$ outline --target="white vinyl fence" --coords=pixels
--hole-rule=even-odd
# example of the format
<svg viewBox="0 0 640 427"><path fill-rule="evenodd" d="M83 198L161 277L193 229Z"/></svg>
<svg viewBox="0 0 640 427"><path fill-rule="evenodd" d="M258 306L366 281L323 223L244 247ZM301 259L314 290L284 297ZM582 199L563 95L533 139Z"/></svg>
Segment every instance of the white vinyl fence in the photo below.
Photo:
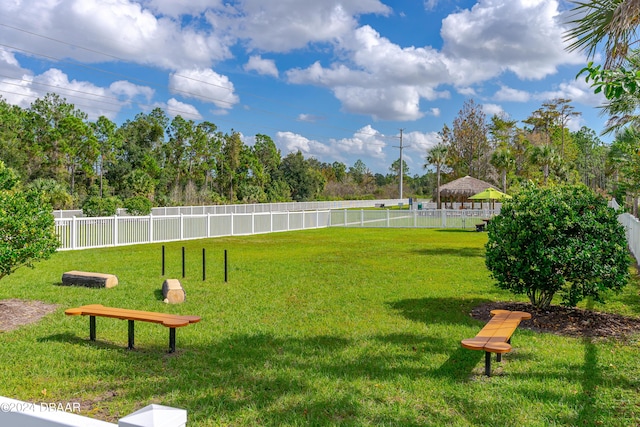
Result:
<svg viewBox="0 0 640 427"><path fill-rule="evenodd" d="M67 250L173 241L240 235L247 235L325 227L330 226L330 211L281 212L252 213L248 214L227 214L181 215L126 217L119 216L84 218L59 218L55 220L56 232L61 242L61 250Z"/></svg>
<svg viewBox="0 0 640 427"><path fill-rule="evenodd" d="M495 212L488 210L441 210L429 209L423 210L343 209L341 210L322 210L295 212L273 212L238 214L153 215L137 217L121 216L86 218L59 218L55 220L57 234L61 242L61 250L68 250L197 239L228 236L247 235L330 227L376 227L397 228L401 227L428 228L473 228L485 218L491 217Z"/></svg>
<svg viewBox="0 0 640 427"><path fill-rule="evenodd" d="M115 424L86 417L79 415L80 403L74 402L25 402L0 396L0 426L23 427L155 427L159 426L168 427L185 427L187 422L187 410L160 405L152 404L122 418Z"/></svg>
<svg viewBox="0 0 640 427"><path fill-rule="evenodd" d="M388 206L397 206L401 203L405 205L409 204L407 199L386 199L382 200L357 200L335 201L295 202L271 203L247 204L195 206L159 207L152 208L151 214L156 216L165 215L177 215L232 214L297 211L320 210L351 208L361 208L374 207L381 204ZM83 210L55 210L53 213L55 218L64 218L83 217ZM117 216L127 216L128 214L125 209L118 209Z"/></svg>
<svg viewBox="0 0 640 427"><path fill-rule="evenodd" d="M628 213L624 213L618 216L618 220L625 228L628 245L631 252L636 260L636 262L640 263L640 221L632 215Z"/></svg>
<svg viewBox="0 0 640 427"><path fill-rule="evenodd" d="M490 218L499 211L475 209L477 210L465 209L441 209L385 210L346 210L332 210L330 226L359 227L392 228L468 228L475 229L476 224L482 223L483 219Z"/></svg>

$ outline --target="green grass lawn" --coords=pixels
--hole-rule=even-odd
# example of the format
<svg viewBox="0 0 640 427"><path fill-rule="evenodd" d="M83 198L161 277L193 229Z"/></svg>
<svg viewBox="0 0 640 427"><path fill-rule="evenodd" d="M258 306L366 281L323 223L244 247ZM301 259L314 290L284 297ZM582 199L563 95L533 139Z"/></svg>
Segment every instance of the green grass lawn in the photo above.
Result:
<svg viewBox="0 0 640 427"><path fill-rule="evenodd" d="M167 305L161 301L161 244L58 253L50 260L37 264L36 269L22 269L0 282L0 299L19 298L59 304L59 309L39 322L0 335L0 395L32 402L80 402L83 414L112 422L152 402L187 409L190 427L231 425L476 426L637 426L640 419L640 349L636 338L625 343L569 338L518 329L513 338L514 350L493 366L493 377L484 377L484 353L461 348L460 339L473 337L483 325L468 315L473 307L484 302L520 300L494 286L484 263L485 234L459 230L334 228L254 236L222 238L166 244L166 278L179 278L188 292L185 304ZM127 321L97 318L97 342L88 341L88 317L64 316L64 309L90 303L201 316L202 322L177 330L177 353L167 354L168 330L160 325L136 322L136 351L127 351ZM111 290L59 286L63 271L82 270L117 274L120 284ZM638 286L634 283L604 306L596 304L596 308L640 317ZM181 279L181 246L186 246L187 278ZM207 249L207 281L202 281L202 247ZM223 255L226 248L229 261L229 282L224 282Z"/></svg>

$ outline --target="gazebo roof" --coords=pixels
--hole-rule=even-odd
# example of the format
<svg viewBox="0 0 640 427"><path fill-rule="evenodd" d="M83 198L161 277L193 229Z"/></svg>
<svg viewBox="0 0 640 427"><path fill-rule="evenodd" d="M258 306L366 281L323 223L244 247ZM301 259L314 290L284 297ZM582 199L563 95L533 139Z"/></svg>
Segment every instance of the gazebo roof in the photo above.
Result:
<svg viewBox="0 0 640 427"><path fill-rule="evenodd" d="M486 182L469 176L466 176L440 186L440 192L441 196L452 197L469 197L487 189L488 188L495 188L495 186Z"/></svg>

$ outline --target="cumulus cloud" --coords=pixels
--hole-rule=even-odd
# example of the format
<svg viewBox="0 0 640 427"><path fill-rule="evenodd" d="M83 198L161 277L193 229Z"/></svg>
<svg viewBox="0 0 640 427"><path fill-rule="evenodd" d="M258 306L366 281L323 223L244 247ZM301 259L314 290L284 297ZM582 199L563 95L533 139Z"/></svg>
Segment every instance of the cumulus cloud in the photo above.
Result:
<svg viewBox="0 0 640 427"><path fill-rule="evenodd" d="M486 116L490 118L491 117L495 115L500 116L505 113L504 112L503 108L499 105L490 103L486 103L482 105L482 109Z"/></svg>
<svg viewBox="0 0 640 427"><path fill-rule="evenodd" d="M88 0L63 2L35 0L23 0L19 2L0 2L0 14L5 22L11 22L15 27L3 33L3 42L32 53L57 58L72 58L85 62L104 62L124 60L140 64L156 66L172 69L197 66L205 67L232 56L226 39L212 32L189 26L182 26L179 20L155 15L141 4L130 0ZM38 37L33 34L43 34L47 37ZM91 46L90 50L77 45Z"/></svg>
<svg viewBox="0 0 640 427"><path fill-rule="evenodd" d="M569 54L564 50L563 35L564 30L557 0L510 0L506 1L486 0L479 0L473 7L450 15L443 20L441 34L444 41L443 53L457 66L457 84L468 84L482 80L508 70L514 72L520 79L539 79L557 72L558 65L583 63L584 59L580 54Z"/></svg>
<svg viewBox="0 0 640 427"><path fill-rule="evenodd" d="M332 42L351 32L357 25L356 16L363 14L374 14L387 15L391 13L391 9L378 0L282 0L265 2L264 0L241 0L224 9L208 12L206 16L213 28L221 28L239 38L247 41L250 49L273 52L285 52L306 47L311 44Z"/></svg>
<svg viewBox="0 0 640 427"><path fill-rule="evenodd" d="M531 99L531 94L525 91L512 88L505 86L501 86L501 88L494 94L493 99L497 101L523 102L527 102Z"/></svg>
<svg viewBox="0 0 640 427"><path fill-rule="evenodd" d="M384 136L370 125L367 125L357 130L351 137L335 139L330 139L328 143L320 142L316 140L309 139L299 134L291 132L278 132L274 140L279 149L284 153L288 153L300 151L306 157L314 157L321 161L331 162L336 161L345 161L352 156L376 159L382 161L386 158L384 149L388 146Z"/></svg>
<svg viewBox="0 0 640 427"><path fill-rule="evenodd" d="M272 76L277 78L279 74L278 70L275 64L275 61L267 59L263 59L260 55L254 55L250 57L248 62L244 66L245 71L256 71L258 74Z"/></svg>
<svg viewBox="0 0 640 427"><path fill-rule="evenodd" d="M202 116L194 106L179 101L174 98L168 100L166 108L168 115L172 117L181 116L186 119L197 120L202 119Z"/></svg>
<svg viewBox="0 0 640 427"><path fill-rule="evenodd" d="M561 98L570 99L574 102L593 107L598 107L605 103L606 99L602 93L595 94L592 87L582 79L561 82L555 90L547 91L535 94L534 98L543 101Z"/></svg>
<svg viewBox="0 0 640 427"><path fill-rule="evenodd" d="M183 97L198 99L200 101L214 104L221 109L229 109L239 102L239 98L234 92L234 86L227 76L221 75L210 69L186 69L170 74L170 88L173 93L178 93Z"/></svg>

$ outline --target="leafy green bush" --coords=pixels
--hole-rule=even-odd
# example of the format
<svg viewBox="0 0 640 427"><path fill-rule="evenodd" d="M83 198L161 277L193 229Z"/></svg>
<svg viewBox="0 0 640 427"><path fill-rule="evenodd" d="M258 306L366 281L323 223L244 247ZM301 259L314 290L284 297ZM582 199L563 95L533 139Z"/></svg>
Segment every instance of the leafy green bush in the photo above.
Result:
<svg viewBox="0 0 640 427"><path fill-rule="evenodd" d="M55 222L50 206L45 200L43 194L35 190L21 191L4 191L0 192L0 278L12 273L21 266L34 267L32 262L47 259L54 253L60 244L55 232Z"/></svg>
<svg viewBox="0 0 640 427"><path fill-rule="evenodd" d="M96 196L88 197L82 206L83 214L89 217L112 216L116 214L118 208L121 204L120 200L116 197L107 197L103 198Z"/></svg>
<svg viewBox="0 0 640 427"><path fill-rule="evenodd" d="M129 198L124 201L124 207L129 214L136 216L145 216L150 214L152 209L152 203L147 197L141 196L136 196Z"/></svg>
<svg viewBox="0 0 640 427"><path fill-rule="evenodd" d="M606 200L583 186L560 186L539 188L527 186L502 206L501 214L493 219L488 228L488 242L486 246L486 264L497 282L497 286L517 294L526 294L534 306L541 308L548 306L556 293L560 294L563 305L574 306L587 296L602 303L606 289L619 291L627 284L629 261L624 230L618 221L614 210L607 207Z"/></svg>

